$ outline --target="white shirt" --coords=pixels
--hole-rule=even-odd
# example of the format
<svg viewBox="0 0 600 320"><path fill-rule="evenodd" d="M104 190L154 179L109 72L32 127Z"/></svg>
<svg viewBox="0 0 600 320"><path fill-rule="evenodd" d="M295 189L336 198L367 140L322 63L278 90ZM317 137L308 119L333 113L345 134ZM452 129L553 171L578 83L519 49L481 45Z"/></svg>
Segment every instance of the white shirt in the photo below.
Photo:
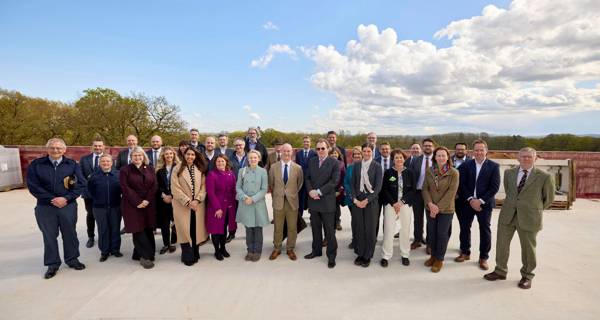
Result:
<svg viewBox="0 0 600 320"><path fill-rule="evenodd" d="M215 154L214 149L213 152L209 154L207 150L205 153L206 157L207 155L208 160L212 160L212 158L213 158Z"/></svg>
<svg viewBox="0 0 600 320"><path fill-rule="evenodd" d="M104 154L102 153L100 154L92 153L93 157L92 158L92 168L96 167L95 166L96 160L96 158L98 158ZM99 165L99 159L98 161L98 167Z"/></svg>
<svg viewBox="0 0 600 320"><path fill-rule="evenodd" d="M466 156L462 158L455 157L454 163L454 167L457 168L459 167L465 162Z"/></svg>
<svg viewBox="0 0 600 320"><path fill-rule="evenodd" d="M287 162L284 162L283 160L279 161L281 162L282 174L282 179L283 179L285 167L287 164L288 180L290 176L291 160Z"/></svg>
<svg viewBox="0 0 600 320"><path fill-rule="evenodd" d="M220 147L221 154L226 155L227 147Z"/></svg>
<svg viewBox="0 0 600 320"><path fill-rule="evenodd" d="M475 186L474 191L473 198L477 198L477 182L479 174L484 163L487 159L485 159L480 163L478 163L475 159L476 169ZM480 201L483 203L483 202L481 199Z"/></svg>
<svg viewBox="0 0 600 320"><path fill-rule="evenodd" d="M525 169L524 169L521 167L520 166L517 178L516 185L518 186L523 176ZM531 175L533 168L533 167L525 171L527 171L527 176L525 181L527 181Z"/></svg>
<svg viewBox="0 0 600 320"><path fill-rule="evenodd" d="M154 166L156 166L159 160L161 152L162 152L162 148L158 148L160 149L151 149L151 153L154 158L153 159Z"/></svg>
<svg viewBox="0 0 600 320"><path fill-rule="evenodd" d="M390 157L385 158L385 157L382 156L381 161L381 165L384 172L391 167L390 161Z"/></svg>
<svg viewBox="0 0 600 320"><path fill-rule="evenodd" d="M423 160L421 166L421 170L417 185L417 190L422 190L423 185L425 177L426 171L426 170L430 168L432 163L431 160L431 155L423 155ZM428 163L427 159L429 159L429 166L430 167L426 168L427 161Z"/></svg>

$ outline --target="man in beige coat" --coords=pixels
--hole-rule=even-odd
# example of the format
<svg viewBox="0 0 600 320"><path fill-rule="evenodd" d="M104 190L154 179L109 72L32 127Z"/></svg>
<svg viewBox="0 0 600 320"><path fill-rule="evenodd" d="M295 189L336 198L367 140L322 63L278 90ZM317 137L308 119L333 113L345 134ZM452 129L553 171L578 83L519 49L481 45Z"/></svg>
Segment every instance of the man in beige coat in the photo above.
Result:
<svg viewBox="0 0 600 320"><path fill-rule="evenodd" d="M503 183L506 196L501 209L498 220L496 255L496 267L494 271L485 275L485 279L490 281L505 280L508 270L507 263L509 258L510 244L516 230L519 237L521 248L522 265L521 272L522 278L517 286L523 289L530 289L534 275L533 271L536 266L536 256L535 251L537 234L542 228L542 222L543 210L550 207L554 199L554 192L555 188L552 176L546 172L534 167L534 163L536 159L536 151L531 148L524 148L519 151L519 166L505 171Z"/></svg>
<svg viewBox="0 0 600 320"><path fill-rule="evenodd" d="M270 261L276 259L281 253L283 237L284 222L287 223L287 245L286 243L287 254L291 260L296 260L297 257L294 251L297 235L297 229L298 211L299 203L298 194L303 184L303 173L302 168L291 160L293 150L291 145L286 143L281 146L281 161L272 164L268 175L269 187L272 191L272 202L274 214L274 249L270 257Z"/></svg>

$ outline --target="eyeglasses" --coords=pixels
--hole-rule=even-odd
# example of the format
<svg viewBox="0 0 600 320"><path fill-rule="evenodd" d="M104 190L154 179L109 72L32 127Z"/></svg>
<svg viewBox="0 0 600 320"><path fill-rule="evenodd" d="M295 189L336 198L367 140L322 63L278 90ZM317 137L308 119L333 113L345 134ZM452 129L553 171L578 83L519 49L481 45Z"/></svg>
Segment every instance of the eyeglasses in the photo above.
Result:
<svg viewBox="0 0 600 320"><path fill-rule="evenodd" d="M326 150L326 148L324 147L317 147L316 150L319 151Z"/></svg>

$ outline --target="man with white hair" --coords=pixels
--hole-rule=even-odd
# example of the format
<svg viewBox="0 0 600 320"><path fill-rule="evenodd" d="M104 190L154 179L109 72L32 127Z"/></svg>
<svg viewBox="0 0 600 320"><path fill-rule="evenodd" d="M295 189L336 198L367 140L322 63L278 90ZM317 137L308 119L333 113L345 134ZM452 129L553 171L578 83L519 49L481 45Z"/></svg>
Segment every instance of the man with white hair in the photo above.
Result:
<svg viewBox="0 0 600 320"><path fill-rule="evenodd" d="M86 266L77 259L80 255L79 244L76 231L77 213L77 204L76 200L81 194L85 186L84 178L80 167L77 162L64 156L66 149L66 143L61 138L53 138L47 141L46 147L48 155L34 160L28 167L27 176L27 184L29 191L38 201L34 211L38 226L43 235L44 245L44 265L48 268L44 276L45 280L55 276L61 264L57 238L60 232L63 243L65 263L71 268L77 270L84 270Z"/></svg>
<svg viewBox="0 0 600 320"><path fill-rule="evenodd" d="M534 167L536 156L536 149L527 147L521 149L518 156L519 166L505 171L503 180L506 197L503 203L498 219L496 253L496 266L494 271L485 275L485 279L490 281L505 280L508 272L508 263L511 241L516 230L519 237L521 248L522 267L520 271L522 278L518 284L518 288L527 289L531 288L535 268L537 264L535 251L537 234L542 228L543 210L550 207L554 199L555 186L552 176L546 172Z"/></svg>

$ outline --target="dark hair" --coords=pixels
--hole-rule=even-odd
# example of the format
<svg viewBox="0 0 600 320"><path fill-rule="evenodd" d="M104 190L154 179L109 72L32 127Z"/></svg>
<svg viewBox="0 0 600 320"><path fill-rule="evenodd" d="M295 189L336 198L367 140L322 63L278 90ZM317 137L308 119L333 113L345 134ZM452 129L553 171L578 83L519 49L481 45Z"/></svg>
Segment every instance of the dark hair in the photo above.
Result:
<svg viewBox="0 0 600 320"><path fill-rule="evenodd" d="M199 130L195 128L192 128L192 130L191 128L189 132L192 133L190 132L195 132L199 133Z"/></svg>
<svg viewBox="0 0 600 320"><path fill-rule="evenodd" d="M473 146L473 147L477 144L483 144L487 150L488 148L488 146L486 141L482 139L477 139L475 140L474 140L472 144Z"/></svg>
<svg viewBox="0 0 600 320"><path fill-rule="evenodd" d="M339 153L338 154L338 158L339 160L342 156L341 150L337 147L336 147L329 149L328 155L332 155L335 152Z"/></svg>
<svg viewBox="0 0 600 320"><path fill-rule="evenodd" d="M206 173L207 169L207 162L203 155L200 153L195 149L191 147L188 147L183 154L184 157L177 173L177 176L181 176L181 174L184 170L187 164L187 162L185 159L185 154L189 151L190 151L194 152L195 156L195 158L193 164L197 169L203 173Z"/></svg>
<svg viewBox="0 0 600 320"><path fill-rule="evenodd" d="M387 145L391 147L391 144L387 141L385 141L379 144L380 146Z"/></svg>
<svg viewBox="0 0 600 320"><path fill-rule="evenodd" d="M374 148L373 145L369 143L363 143L361 146L361 150L367 147L370 148L373 152Z"/></svg>
<svg viewBox="0 0 600 320"><path fill-rule="evenodd" d="M337 133L334 131L332 130L327 132L327 136L330 136L328 135L333 134L337 136Z"/></svg>
<svg viewBox="0 0 600 320"><path fill-rule="evenodd" d="M181 140L178 145L178 147L185 146L190 146L190 144L188 140Z"/></svg>
<svg viewBox="0 0 600 320"><path fill-rule="evenodd" d="M443 146L440 146L436 148L435 149L432 156L434 160L435 160L437 152L441 150L446 152L448 157L447 162L447 163L451 168L453 165L451 158L449 149Z"/></svg>
<svg viewBox="0 0 600 320"><path fill-rule="evenodd" d="M421 144L424 144L426 142L431 142L435 147L435 143L436 144L434 140L430 138L426 138L424 139L423 139Z"/></svg>
<svg viewBox="0 0 600 320"><path fill-rule="evenodd" d="M95 142L102 142L104 145L104 140L100 137L96 137L92 140L92 144Z"/></svg>
<svg viewBox="0 0 600 320"><path fill-rule="evenodd" d="M466 149L467 145L465 142L459 142L457 143L456 143L454 147L456 148L456 146L460 145L464 145Z"/></svg>
<svg viewBox="0 0 600 320"><path fill-rule="evenodd" d="M231 171L232 169L231 162L228 157L224 154L218 154L214 160L215 164L213 170L218 170L216 166L216 160L220 159L218 158L223 158L225 161L226 162L225 171Z"/></svg>
<svg viewBox="0 0 600 320"><path fill-rule="evenodd" d="M396 155L398 154L402 155L403 159L406 159L406 155L405 155L403 150L401 149L394 149L391 153L390 155L391 161L394 161Z"/></svg>

